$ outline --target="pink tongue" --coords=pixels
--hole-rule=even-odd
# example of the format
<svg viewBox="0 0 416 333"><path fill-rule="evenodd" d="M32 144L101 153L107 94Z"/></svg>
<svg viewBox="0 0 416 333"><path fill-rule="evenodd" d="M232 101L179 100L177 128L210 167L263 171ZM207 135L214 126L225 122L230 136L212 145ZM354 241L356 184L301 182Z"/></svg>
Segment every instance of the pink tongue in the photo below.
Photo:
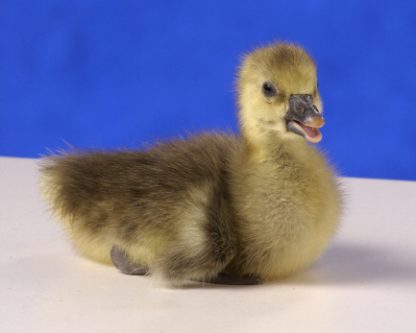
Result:
<svg viewBox="0 0 416 333"><path fill-rule="evenodd" d="M303 124L302 123L298 123L303 129L309 137L313 138L319 135L319 130L316 128L310 127Z"/></svg>

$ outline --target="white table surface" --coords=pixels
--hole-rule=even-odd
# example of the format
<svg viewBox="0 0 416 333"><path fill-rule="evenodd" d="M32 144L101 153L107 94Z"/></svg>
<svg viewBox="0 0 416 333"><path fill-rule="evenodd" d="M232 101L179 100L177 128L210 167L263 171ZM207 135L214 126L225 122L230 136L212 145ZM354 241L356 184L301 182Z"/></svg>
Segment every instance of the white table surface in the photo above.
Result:
<svg viewBox="0 0 416 333"><path fill-rule="evenodd" d="M0 310L0 332L313 332L416 332L416 182L373 180L348 178L343 180L346 193L345 214L336 238L321 260L306 272L284 281L252 287L208 286L183 289L166 289L149 278L121 275L116 269L89 261L76 254L57 223L51 218L38 194L36 160L24 159L0 158Z"/></svg>

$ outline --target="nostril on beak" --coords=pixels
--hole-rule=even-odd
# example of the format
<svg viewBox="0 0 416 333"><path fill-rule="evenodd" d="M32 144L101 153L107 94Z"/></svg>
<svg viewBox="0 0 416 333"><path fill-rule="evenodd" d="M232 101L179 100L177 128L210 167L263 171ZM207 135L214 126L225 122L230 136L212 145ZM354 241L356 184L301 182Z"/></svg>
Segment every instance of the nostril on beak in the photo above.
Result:
<svg viewBox="0 0 416 333"><path fill-rule="evenodd" d="M316 114L320 115L321 113L318 108L314 105L313 106L313 110L314 110Z"/></svg>

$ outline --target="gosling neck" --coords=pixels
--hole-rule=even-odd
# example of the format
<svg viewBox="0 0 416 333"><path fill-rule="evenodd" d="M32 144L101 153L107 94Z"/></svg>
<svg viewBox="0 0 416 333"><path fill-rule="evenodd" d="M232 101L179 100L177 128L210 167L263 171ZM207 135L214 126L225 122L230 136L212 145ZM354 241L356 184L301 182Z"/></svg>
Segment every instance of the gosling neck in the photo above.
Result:
<svg viewBox="0 0 416 333"><path fill-rule="evenodd" d="M287 156L300 157L305 156L306 152L312 149L303 138L281 133L286 129L281 125L282 129L277 125L273 124L249 123L240 120L241 136L244 144L245 152L252 158L258 161L266 161Z"/></svg>

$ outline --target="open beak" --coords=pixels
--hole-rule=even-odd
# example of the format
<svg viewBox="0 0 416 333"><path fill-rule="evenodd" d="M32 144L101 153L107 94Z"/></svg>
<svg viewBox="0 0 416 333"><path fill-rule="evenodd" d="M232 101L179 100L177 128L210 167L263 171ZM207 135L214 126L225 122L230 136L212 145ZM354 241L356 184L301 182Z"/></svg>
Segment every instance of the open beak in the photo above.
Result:
<svg viewBox="0 0 416 333"><path fill-rule="evenodd" d="M296 95L292 95L289 99L289 109L285 117L288 130L303 137L310 142L317 143L321 141L322 135L319 130L325 123L324 119L319 111L313 103L312 95L300 94Z"/></svg>

